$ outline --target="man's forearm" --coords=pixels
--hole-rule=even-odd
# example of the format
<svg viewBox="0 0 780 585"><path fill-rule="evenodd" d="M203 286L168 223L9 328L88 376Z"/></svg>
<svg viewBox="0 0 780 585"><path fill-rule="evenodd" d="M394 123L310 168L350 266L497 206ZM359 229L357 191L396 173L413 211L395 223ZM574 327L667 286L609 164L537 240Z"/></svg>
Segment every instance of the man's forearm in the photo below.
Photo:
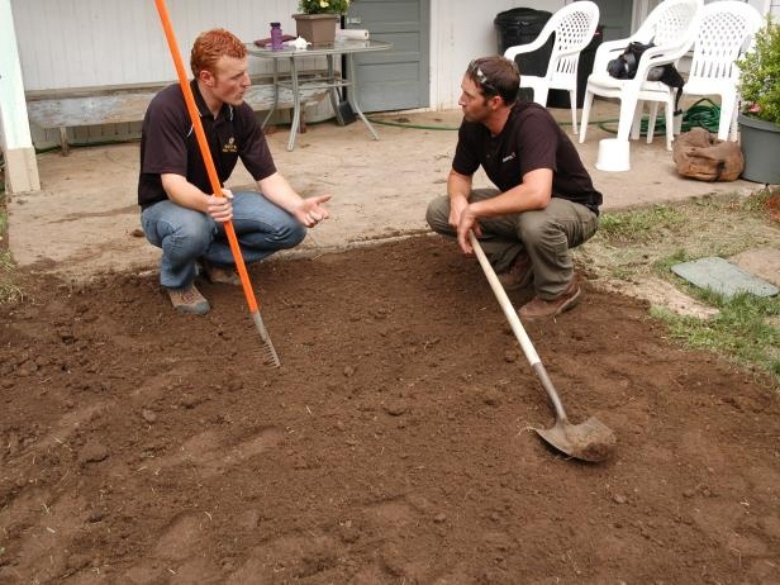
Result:
<svg viewBox="0 0 780 585"><path fill-rule="evenodd" d="M448 177L447 188L448 194L451 200L459 198L467 199L470 196L472 183L471 177L467 176L451 171Z"/></svg>
<svg viewBox="0 0 780 585"><path fill-rule="evenodd" d="M208 195L203 192L193 184L188 182L185 177L174 174L164 174L162 177L162 184L170 200L181 206L207 213L208 209Z"/></svg>

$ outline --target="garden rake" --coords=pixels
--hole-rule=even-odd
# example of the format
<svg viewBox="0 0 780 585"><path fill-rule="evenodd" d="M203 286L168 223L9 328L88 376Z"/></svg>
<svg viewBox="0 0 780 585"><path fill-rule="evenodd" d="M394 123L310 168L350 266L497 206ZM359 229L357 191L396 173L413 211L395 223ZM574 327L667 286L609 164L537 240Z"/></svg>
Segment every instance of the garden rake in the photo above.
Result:
<svg viewBox="0 0 780 585"><path fill-rule="evenodd" d="M213 193L219 196L224 196L216 171L191 88L189 84L166 5L164 0L155 0L157 8L175 66L179 81L198 142L201 153L206 166ZM260 335L263 345L265 362L275 367L280 367L280 361L269 335L263 323L241 251L232 221L224 223L226 232L247 303L254 323Z"/></svg>

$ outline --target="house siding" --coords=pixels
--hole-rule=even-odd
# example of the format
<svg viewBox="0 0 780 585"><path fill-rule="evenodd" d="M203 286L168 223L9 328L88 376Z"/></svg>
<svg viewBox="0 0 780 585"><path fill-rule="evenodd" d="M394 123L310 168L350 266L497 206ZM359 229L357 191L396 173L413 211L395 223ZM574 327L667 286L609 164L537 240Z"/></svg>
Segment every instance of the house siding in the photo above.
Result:
<svg viewBox="0 0 780 585"><path fill-rule="evenodd" d="M104 0L11 0L22 71L26 92L63 93L77 88L169 83L177 78L154 4L150 1ZM460 80L466 63L476 56L495 53L497 44L493 21L499 12L520 6L554 11L566 4L568 0L430 0L431 27L430 66L430 103L432 109L457 108ZM221 25L248 41L268 36L270 21L280 21L284 32L294 32L295 25L291 15L297 11L298 0L222 0L168 0L168 8L182 55L187 61L192 41L199 32ZM96 140L137 133L139 124L127 124L108 129L90 128L71 130L73 139ZM257 76L269 75L271 64L264 60L250 58L250 74ZM780 0L749 0L761 11L769 10L780 19ZM655 0L637 0L634 20L639 22ZM324 67L323 58L309 58L300 63L304 70ZM41 142L41 131L33 129L36 143ZM50 133L45 140L58 141L57 133Z"/></svg>
<svg viewBox="0 0 780 585"><path fill-rule="evenodd" d="M60 92L85 87L163 83L175 80L176 74L153 2L118 0L11 0L26 92ZM431 59L444 83L432 83L436 107L457 105L457 90L452 87L453 74L460 75L465 64L475 56L497 51L493 20L499 12L520 6L555 11L566 3L562 0L487 0L477 3L466 0L430 0L432 26ZM270 21L280 21L284 32L294 32L295 26L291 14L297 12L298 0L265 0L261 2L242 0L168 0L168 8L182 55L187 61L191 44L198 32L217 26L224 26L246 41L269 36ZM264 60L250 59L250 74L263 76L270 73L270 64ZM320 66L320 60L303 60L301 67L313 69Z"/></svg>

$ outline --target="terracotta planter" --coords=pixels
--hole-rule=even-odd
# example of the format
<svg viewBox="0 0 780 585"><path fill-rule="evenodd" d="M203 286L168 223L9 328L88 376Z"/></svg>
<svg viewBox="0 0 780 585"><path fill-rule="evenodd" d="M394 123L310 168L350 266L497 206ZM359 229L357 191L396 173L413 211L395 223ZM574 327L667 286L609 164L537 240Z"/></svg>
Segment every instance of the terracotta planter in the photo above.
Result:
<svg viewBox="0 0 780 585"><path fill-rule="evenodd" d="M778 162L777 154L780 150L780 126L770 122L753 118L741 114L737 117L740 130L740 141L745 163L742 178L752 181L767 184L780 184L780 166Z"/></svg>
<svg viewBox="0 0 780 585"><path fill-rule="evenodd" d="M322 45L334 43L335 39L337 25L339 21L339 15L333 14L296 14L292 15L296 22L297 36L302 37L313 45Z"/></svg>

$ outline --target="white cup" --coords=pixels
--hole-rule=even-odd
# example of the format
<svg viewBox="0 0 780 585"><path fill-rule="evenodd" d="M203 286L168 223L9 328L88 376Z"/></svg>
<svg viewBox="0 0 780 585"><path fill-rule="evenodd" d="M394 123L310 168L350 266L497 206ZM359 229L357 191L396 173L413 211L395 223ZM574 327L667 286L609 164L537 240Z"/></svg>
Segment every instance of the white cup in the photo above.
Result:
<svg viewBox="0 0 780 585"><path fill-rule="evenodd" d="M622 172L630 170L630 148L628 140L621 140L614 138L600 140L599 145L597 162L595 166L598 170L610 172Z"/></svg>

